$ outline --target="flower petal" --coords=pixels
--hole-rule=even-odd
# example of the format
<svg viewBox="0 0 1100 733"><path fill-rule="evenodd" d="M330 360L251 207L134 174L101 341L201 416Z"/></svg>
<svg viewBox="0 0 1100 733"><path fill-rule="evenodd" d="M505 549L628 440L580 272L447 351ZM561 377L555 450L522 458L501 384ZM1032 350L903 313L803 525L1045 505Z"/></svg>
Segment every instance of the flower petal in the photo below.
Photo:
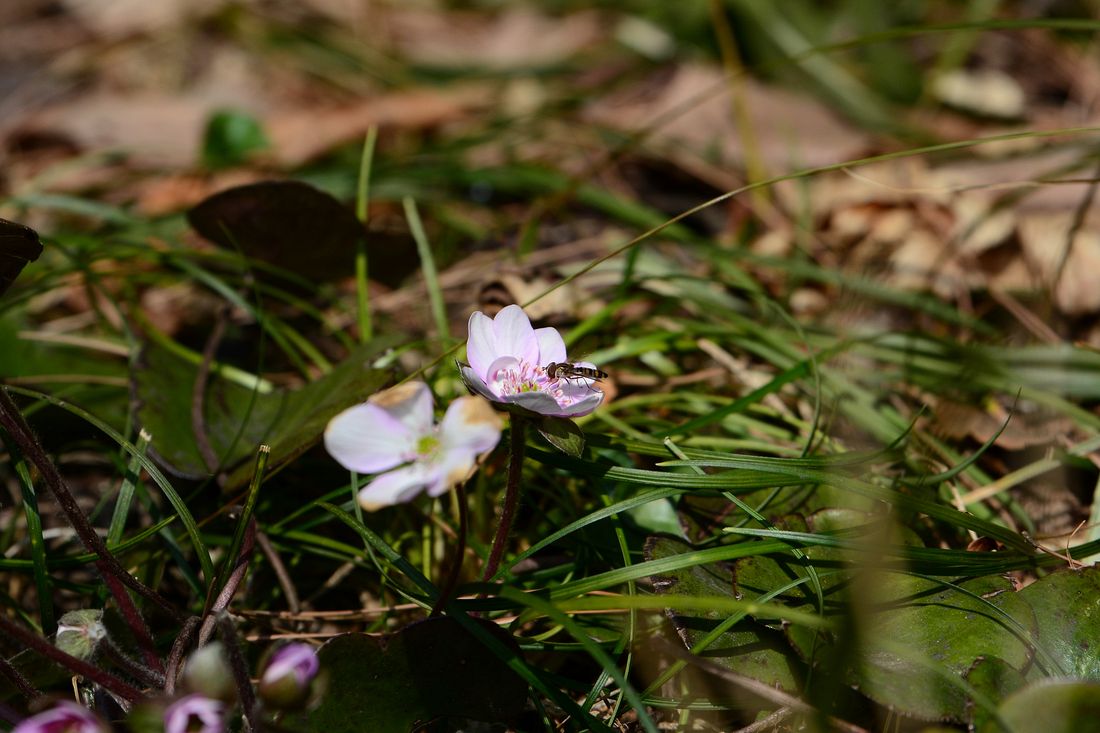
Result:
<svg viewBox="0 0 1100 733"><path fill-rule="evenodd" d="M546 327L535 329L534 333L539 346L539 354L537 365L544 367L551 363L563 363L567 360L565 343L556 328Z"/></svg>
<svg viewBox="0 0 1100 733"><path fill-rule="evenodd" d="M539 357L539 345L529 319L520 306L514 304L505 307L494 317L493 328L495 337L494 356L515 356L520 362L525 361L530 364L536 364Z"/></svg>
<svg viewBox="0 0 1100 733"><path fill-rule="evenodd" d="M567 406L562 408L558 415L565 417L578 417L586 415L594 411L601 403L604 397L603 391L593 390L577 401Z"/></svg>
<svg viewBox="0 0 1100 733"><path fill-rule="evenodd" d="M222 733L225 729L223 720L224 704L219 701L196 694L191 694L172 703L164 711L164 728L167 733Z"/></svg>
<svg viewBox="0 0 1100 733"><path fill-rule="evenodd" d="M460 448L444 455L438 466L439 471L433 484L428 486L427 493L432 497L441 496L458 484L469 479L476 469L476 454L464 448Z"/></svg>
<svg viewBox="0 0 1100 733"><path fill-rule="evenodd" d="M407 427L415 437L431 434L434 425L433 414L433 398L430 390L425 383L417 381L404 383L377 393L369 398L369 402L380 407Z"/></svg>
<svg viewBox="0 0 1100 733"><path fill-rule="evenodd" d="M325 430L324 443L327 451L344 467L360 473L375 473L387 470L406 461L415 453L417 436L404 424L379 406L369 403L364 403L344 410L332 419Z"/></svg>
<svg viewBox="0 0 1100 733"><path fill-rule="evenodd" d="M383 507L411 500L427 486L435 484L438 480L440 474L438 464L428 464L419 461L378 476L359 492L358 497L359 504L368 511L373 511Z"/></svg>
<svg viewBox="0 0 1100 733"><path fill-rule="evenodd" d="M504 400L505 391L504 386L507 381L515 372L519 371L519 360L513 356L502 356L492 361L487 370L485 384L493 396L489 399L496 401Z"/></svg>
<svg viewBox="0 0 1100 733"><path fill-rule="evenodd" d="M459 397L449 406L440 424L440 439L445 463L452 452L462 451L475 456L493 449L500 440L502 421L484 398L472 397Z"/></svg>
<svg viewBox="0 0 1100 733"><path fill-rule="evenodd" d="M521 392L502 397L503 401L515 404L533 412L545 415L559 415L563 414L558 403L549 393L533 391L531 392Z"/></svg>
<svg viewBox="0 0 1100 733"><path fill-rule="evenodd" d="M495 346L494 321L482 312L478 311L471 314L468 324L467 359L474 372L484 380L489 366L498 355Z"/></svg>
<svg viewBox="0 0 1100 733"><path fill-rule="evenodd" d="M472 367L463 364L459 364L460 373L463 380L467 387L490 400L495 401L499 399L490 389L487 385L484 378L476 373Z"/></svg>

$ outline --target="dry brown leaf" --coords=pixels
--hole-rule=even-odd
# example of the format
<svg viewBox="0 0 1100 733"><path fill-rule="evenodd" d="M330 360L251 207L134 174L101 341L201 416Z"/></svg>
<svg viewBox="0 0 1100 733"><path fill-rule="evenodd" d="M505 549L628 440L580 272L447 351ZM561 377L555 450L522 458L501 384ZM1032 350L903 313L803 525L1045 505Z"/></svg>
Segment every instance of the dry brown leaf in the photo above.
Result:
<svg viewBox="0 0 1100 733"><path fill-rule="evenodd" d="M1072 431L1073 423L1068 418L1039 415L1030 415L1019 412L1010 415L1009 411L995 402L985 409L945 399L937 399L931 428L936 434L953 440L968 437L979 443L986 443L1005 425L995 444L999 448L1014 451L1037 445L1048 445L1055 442L1059 436Z"/></svg>
<svg viewBox="0 0 1100 733"><path fill-rule="evenodd" d="M161 177L141 182L136 198L135 209L141 216L158 217L188 209L218 192L232 187L245 185L262 180L268 177L258 171L240 169L227 171L213 175L182 174Z"/></svg>
<svg viewBox="0 0 1100 733"><path fill-rule="evenodd" d="M370 127L428 128L461 119L471 112L486 105L490 100L488 88L477 85L468 85L447 90L408 90L366 99L349 106L326 109L293 109L274 114L266 121L265 128L273 147L272 155L279 164L290 167L299 165L341 144L362 138Z"/></svg>
<svg viewBox="0 0 1100 733"><path fill-rule="evenodd" d="M730 82L718 67L686 64L678 67L670 77L665 71L632 90L593 102L585 112L586 119L593 123L631 132L640 131L657 122L662 122L649 139L662 148L688 147L695 155L711 159L715 151L726 164L745 159L744 138L733 118ZM759 155L771 172L783 172L803 167L825 165L855 158L867 147L867 138L861 131L844 123L813 98L745 79L740 80Z"/></svg>
<svg viewBox="0 0 1100 733"><path fill-rule="evenodd" d="M452 67L473 66L510 70L543 66L560 62L599 41L603 35L598 13L592 12L578 12L559 17L548 16L525 7L512 7L490 17L480 13L448 13L425 9L395 9L387 19L393 43L399 53L417 63Z"/></svg>
<svg viewBox="0 0 1100 733"><path fill-rule="evenodd" d="M1100 311L1100 231L1090 227L1082 227L1076 231L1067 255L1067 248L1074 223L1074 213L1070 211L1059 212L1031 213L1022 217L1019 224L1019 235L1024 252L1039 274L1043 282L1052 289L1055 303L1062 312L1069 315L1081 315Z"/></svg>
<svg viewBox="0 0 1100 733"><path fill-rule="evenodd" d="M22 123L14 135L19 136L40 136L64 140L84 151L120 150L130 154L132 163L141 166L181 168L194 165L199 159L203 133L208 118L216 110L229 106L245 110L258 105L246 97L229 93L220 94L122 94L110 92L97 92L81 98L52 106L34 114Z"/></svg>
<svg viewBox="0 0 1100 733"><path fill-rule="evenodd" d="M226 4L226 0L62 0L66 9L82 23L100 37L111 40L117 39L140 33L152 32L177 26L181 22L211 14Z"/></svg>
<svg viewBox="0 0 1100 733"><path fill-rule="evenodd" d="M41 136L68 141L81 150L121 150L129 154L133 165L169 168L190 168L198 163L204 131L209 117L218 109L231 108L260 115L273 148L268 155L279 164L293 168L345 142L361 138L372 125L412 128L430 127L461 118L466 113L486 103L488 96L483 87L465 87L445 92L433 90L398 92L335 109L295 109L263 114L268 105L265 100L232 89L201 91L180 95L124 94L101 92L43 110L26 120L14 134L21 136Z"/></svg>
<svg viewBox="0 0 1100 733"><path fill-rule="evenodd" d="M953 300L967 287L966 276L953 256L950 245L927 229L919 228L910 233L894 251L890 259L892 271L889 282L899 288L909 290L930 289L944 299Z"/></svg>
<svg viewBox="0 0 1100 733"><path fill-rule="evenodd" d="M525 274L515 267L497 271L493 278L482 285L478 299L478 308L492 317L501 308L510 304L526 304L541 295L559 282L562 278L555 274ZM578 306L591 298L582 296L575 281L571 281L524 307L532 320L543 322L560 322L565 319L578 317Z"/></svg>
<svg viewBox="0 0 1100 733"><path fill-rule="evenodd" d="M142 293L140 302L143 316L160 331L173 337L181 328L210 322L223 306L222 301L213 293L188 281L165 286L151 287Z"/></svg>

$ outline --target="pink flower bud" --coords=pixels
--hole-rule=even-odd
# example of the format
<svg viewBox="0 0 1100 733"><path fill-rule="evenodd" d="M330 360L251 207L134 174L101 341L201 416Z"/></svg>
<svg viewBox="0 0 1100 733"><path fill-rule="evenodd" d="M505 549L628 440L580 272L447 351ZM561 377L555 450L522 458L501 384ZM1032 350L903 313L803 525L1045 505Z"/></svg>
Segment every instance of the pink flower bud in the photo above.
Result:
<svg viewBox="0 0 1100 733"><path fill-rule="evenodd" d="M192 694L176 700L164 710L164 733L225 733L225 724L223 718L225 707L222 702L196 694Z"/></svg>
<svg viewBox="0 0 1100 733"><path fill-rule="evenodd" d="M107 733L107 728L95 715L85 708L72 702L64 701L49 709L22 721L13 729L11 733Z"/></svg>
<svg viewBox="0 0 1100 733"><path fill-rule="evenodd" d="M275 708L293 708L299 706L308 699L311 685L319 670L319 661L313 647L304 643L292 643L278 648L270 657L260 678L258 689L260 696L266 703Z"/></svg>

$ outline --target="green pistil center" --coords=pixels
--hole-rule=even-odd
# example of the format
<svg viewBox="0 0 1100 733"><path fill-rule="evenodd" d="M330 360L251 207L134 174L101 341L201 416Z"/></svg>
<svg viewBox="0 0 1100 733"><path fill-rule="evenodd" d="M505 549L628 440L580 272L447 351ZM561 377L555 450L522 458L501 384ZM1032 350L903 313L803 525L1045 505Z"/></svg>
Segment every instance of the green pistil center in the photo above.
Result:
<svg viewBox="0 0 1100 733"><path fill-rule="evenodd" d="M421 456L429 456L437 450L440 444L439 438L431 434L421 437L417 444L417 453Z"/></svg>

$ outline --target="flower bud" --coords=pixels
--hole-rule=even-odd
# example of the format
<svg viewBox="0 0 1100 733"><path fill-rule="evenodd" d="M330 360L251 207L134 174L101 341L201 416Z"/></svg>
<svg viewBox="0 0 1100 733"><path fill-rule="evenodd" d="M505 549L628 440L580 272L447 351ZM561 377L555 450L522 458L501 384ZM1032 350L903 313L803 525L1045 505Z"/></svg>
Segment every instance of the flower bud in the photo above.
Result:
<svg viewBox="0 0 1100 733"><path fill-rule="evenodd" d="M67 612L59 618L54 645L64 652L85 661L93 656L99 643L108 635L102 620L102 611L90 609Z"/></svg>
<svg viewBox="0 0 1100 733"><path fill-rule="evenodd" d="M183 682L188 690L203 696L231 703L236 700L237 688L233 674L226 657L223 645L217 641L200 648L190 655L183 673Z"/></svg>
<svg viewBox="0 0 1100 733"><path fill-rule="evenodd" d="M107 727L102 721L87 709L70 701L62 701L55 706L22 721L13 729L11 733L107 733Z"/></svg>
<svg viewBox="0 0 1100 733"><path fill-rule="evenodd" d="M132 733L225 733L226 727L224 718L227 708L223 702L197 694L191 694L176 699L156 698L148 698L135 704L126 720L126 728Z"/></svg>
<svg viewBox="0 0 1100 733"><path fill-rule="evenodd" d="M266 704L275 709L293 709L302 706L309 698L313 681L319 670L319 661L313 647L304 643L291 643L276 649L270 656L265 666L258 685L259 696Z"/></svg>
<svg viewBox="0 0 1100 733"><path fill-rule="evenodd" d="M224 733L225 729L224 715L225 705L220 701L197 694L193 694L181 698L171 703L164 711L164 733Z"/></svg>

